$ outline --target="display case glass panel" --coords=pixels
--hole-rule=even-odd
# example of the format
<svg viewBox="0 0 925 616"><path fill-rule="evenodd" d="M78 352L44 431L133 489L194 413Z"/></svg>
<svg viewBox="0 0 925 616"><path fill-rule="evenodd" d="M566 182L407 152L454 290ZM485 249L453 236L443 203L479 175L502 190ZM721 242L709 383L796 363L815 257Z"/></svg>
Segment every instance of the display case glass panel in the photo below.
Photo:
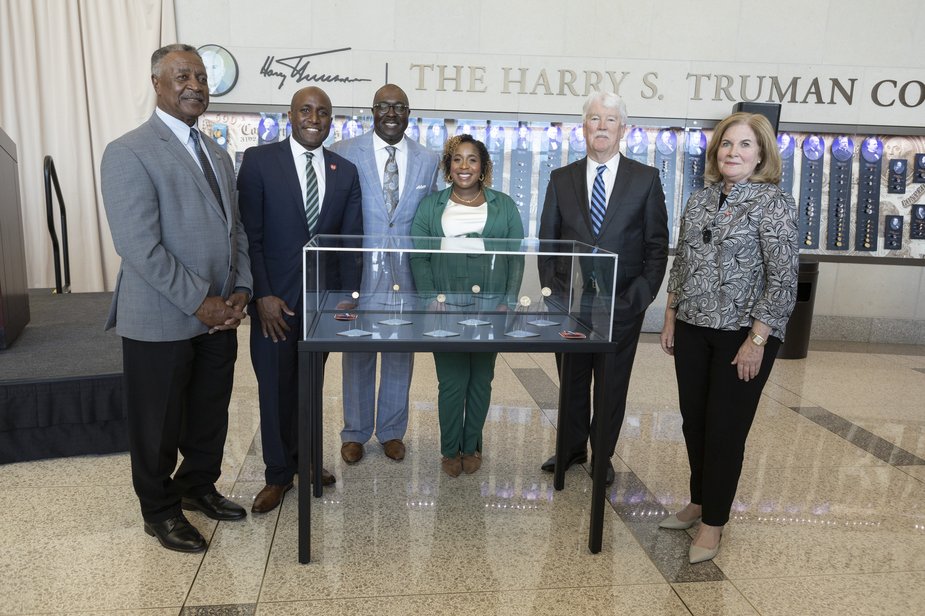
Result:
<svg viewBox="0 0 925 616"><path fill-rule="evenodd" d="M406 343L444 338L489 346L498 341L548 342L564 340L598 342L611 341L615 304L613 290L618 283L617 255L579 242L480 238L444 238L316 235L304 248L303 340L376 340Z"/></svg>

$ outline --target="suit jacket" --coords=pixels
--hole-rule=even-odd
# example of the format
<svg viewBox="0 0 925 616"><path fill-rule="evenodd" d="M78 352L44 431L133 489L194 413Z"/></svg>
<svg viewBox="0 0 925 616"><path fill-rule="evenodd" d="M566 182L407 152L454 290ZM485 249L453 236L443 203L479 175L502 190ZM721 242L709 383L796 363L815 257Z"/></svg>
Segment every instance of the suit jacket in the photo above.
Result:
<svg viewBox="0 0 925 616"><path fill-rule="evenodd" d="M238 175L241 216L247 233L254 281L254 299L271 295L279 296L293 309L301 305L303 282L303 247L310 239L299 178L288 139L281 142L252 147L245 152ZM363 229L360 186L356 166L326 148L324 152L325 176L325 191L318 222L317 234L362 235ZM358 288L354 281L331 279L337 276L356 279L360 272L343 268L339 274L331 270L327 284L328 288Z"/></svg>
<svg viewBox="0 0 925 616"><path fill-rule="evenodd" d="M153 113L147 122L109 144L104 153L101 165L101 190L115 248L122 260L106 328L114 327L120 336L143 341L172 341L188 339L207 332L208 328L194 315L206 296L229 296L236 288L253 289L245 232L239 219L234 182L234 172L230 157L207 136L202 134L201 144L208 149L222 197L221 208L202 172L188 151L164 122Z"/></svg>
<svg viewBox="0 0 925 616"><path fill-rule="evenodd" d="M331 149L345 157L356 165L360 173L363 211L363 233L370 236L383 235L408 235L419 203L425 196L437 190L439 156L410 139L403 140L407 147L407 167L403 178L398 178L403 185L399 202L394 212L390 216L384 201L381 179L382 171L376 163L372 130L357 137L335 143Z"/></svg>
<svg viewBox="0 0 925 616"><path fill-rule="evenodd" d="M657 294L666 269L668 250L667 209L657 169L621 156L614 185L600 233L596 236L592 230L586 173L588 158L583 158L553 172L548 186L540 225L539 238L580 241L618 254L614 309L614 320L623 320L636 317L646 310ZM557 272L555 278L569 280L570 272ZM541 264L541 268L555 262L555 267L566 264L553 259ZM540 274L548 278L550 272L543 270Z"/></svg>
<svg viewBox="0 0 925 616"><path fill-rule="evenodd" d="M420 202L426 196L437 190L436 184L439 171L439 155L408 139L403 140L407 148L407 163L404 176L398 179L403 185L399 201L393 213L389 213L383 196L381 176L382 172L376 161L373 134L371 130L360 136L335 143L331 148L358 166L361 183L363 218L363 234L371 238L366 242L380 242L383 236L408 236ZM386 255L366 251L363 256L362 303L376 303L377 298L386 301L394 283L406 290L414 289L405 254L393 253Z"/></svg>

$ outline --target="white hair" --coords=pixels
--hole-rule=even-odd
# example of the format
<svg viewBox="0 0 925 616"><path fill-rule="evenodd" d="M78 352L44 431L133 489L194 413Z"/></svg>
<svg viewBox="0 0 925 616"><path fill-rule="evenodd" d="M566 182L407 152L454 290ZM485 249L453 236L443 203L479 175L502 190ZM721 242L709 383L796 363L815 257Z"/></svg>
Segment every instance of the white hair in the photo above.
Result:
<svg viewBox="0 0 925 616"><path fill-rule="evenodd" d="M583 119L587 119L589 108L595 103L599 103L604 107L610 109L615 109L619 114L621 123L624 125L627 117L626 107L622 98L615 93L603 91L595 91L589 95L584 104L582 109L583 113Z"/></svg>

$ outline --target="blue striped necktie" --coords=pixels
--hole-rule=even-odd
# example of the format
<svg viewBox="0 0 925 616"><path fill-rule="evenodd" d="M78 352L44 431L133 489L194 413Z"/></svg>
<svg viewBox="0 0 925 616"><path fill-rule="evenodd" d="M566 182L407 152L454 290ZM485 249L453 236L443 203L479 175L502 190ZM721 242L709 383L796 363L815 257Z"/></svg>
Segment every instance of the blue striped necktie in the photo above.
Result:
<svg viewBox="0 0 925 616"><path fill-rule="evenodd" d="M607 166L602 164L597 167L596 171L597 175L594 181L592 192L590 212L591 216L592 228L595 235L599 235L604 219L606 212L606 194L603 176L603 172L607 169Z"/></svg>
<svg viewBox="0 0 925 616"><path fill-rule="evenodd" d="M320 212L319 211L319 198L317 178L312 162L313 158L313 152L306 152L306 168L305 172L306 182L306 188L304 208L310 237L315 234Z"/></svg>

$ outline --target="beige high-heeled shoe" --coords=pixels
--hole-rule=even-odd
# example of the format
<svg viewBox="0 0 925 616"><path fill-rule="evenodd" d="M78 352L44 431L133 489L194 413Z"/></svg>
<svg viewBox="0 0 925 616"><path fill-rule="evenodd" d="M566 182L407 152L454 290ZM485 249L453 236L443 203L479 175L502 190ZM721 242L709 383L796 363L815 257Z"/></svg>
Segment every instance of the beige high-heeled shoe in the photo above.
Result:
<svg viewBox="0 0 925 616"><path fill-rule="evenodd" d="M695 564L713 559L718 553L720 547L721 539L720 537L720 542L717 543L716 547L711 549L698 546L691 544L689 551L689 560L690 564Z"/></svg>
<svg viewBox="0 0 925 616"><path fill-rule="evenodd" d="M679 519L676 514L672 514L659 522L658 526L664 529L685 530L690 528L702 518L699 516L686 522Z"/></svg>

